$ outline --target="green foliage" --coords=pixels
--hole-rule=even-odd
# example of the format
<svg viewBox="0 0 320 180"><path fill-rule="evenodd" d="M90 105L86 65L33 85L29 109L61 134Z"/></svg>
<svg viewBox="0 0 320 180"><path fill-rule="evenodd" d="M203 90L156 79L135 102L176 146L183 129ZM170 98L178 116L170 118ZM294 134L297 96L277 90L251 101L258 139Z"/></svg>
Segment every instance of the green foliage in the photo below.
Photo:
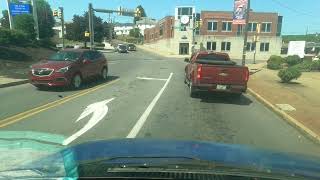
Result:
<svg viewBox="0 0 320 180"><path fill-rule="evenodd" d="M55 19L54 19L52 10L49 4L46 0L36 0L37 11L39 28L39 35L40 39L44 39L53 37L54 36L54 32L53 28L55 24Z"/></svg>
<svg viewBox="0 0 320 180"><path fill-rule="evenodd" d="M301 73L298 68L292 67L289 68L280 70L278 73L278 77L280 78L283 83L287 83L294 79L298 79L301 75Z"/></svg>
<svg viewBox="0 0 320 180"><path fill-rule="evenodd" d="M80 16L78 15L74 15L72 23L66 24L66 38L70 40L79 41L86 41L90 40L88 38L84 36L85 32L85 31L89 31L88 29L89 19L88 12L85 12L84 15ZM93 22L94 20L94 37L96 42L102 42L105 32L103 21L101 18L94 15Z"/></svg>
<svg viewBox="0 0 320 180"><path fill-rule="evenodd" d="M137 6L136 10L137 9L139 9L141 13L141 17L134 17L134 23L135 25L137 20L138 21L142 19L142 17L147 17L146 13L144 9L141 5Z"/></svg>
<svg viewBox="0 0 320 180"><path fill-rule="evenodd" d="M285 62L290 66L293 66L297 64L302 63L303 59L302 59L297 55L292 55L294 56L289 56L285 58Z"/></svg>
<svg viewBox="0 0 320 180"><path fill-rule="evenodd" d="M129 33L130 38L131 37L133 37L137 38L142 37L142 33L141 35L140 30L139 28L133 28L135 29L131 29Z"/></svg>
<svg viewBox="0 0 320 180"><path fill-rule="evenodd" d="M1 26L4 28L8 28L9 30L10 26L8 12L8 10L3 10L2 13L2 18L0 20Z"/></svg>
<svg viewBox="0 0 320 180"><path fill-rule="evenodd" d="M311 70L318 71L320 71L320 60L316 60L318 61L313 61L311 64Z"/></svg>
<svg viewBox="0 0 320 180"><path fill-rule="evenodd" d="M273 55L268 59L267 63L267 67L268 69L277 70L282 68L282 64L284 63L284 59L280 56Z"/></svg>
<svg viewBox="0 0 320 180"><path fill-rule="evenodd" d="M17 46L29 44L30 43L30 39L29 39L28 35L20 31L15 30L11 30L4 28L0 28L0 44L3 45L17 45Z"/></svg>
<svg viewBox="0 0 320 180"><path fill-rule="evenodd" d="M302 72L310 72L312 69L312 62L308 61L303 61L302 63L292 66L293 67L298 69Z"/></svg>
<svg viewBox="0 0 320 180"><path fill-rule="evenodd" d="M16 30L19 30L25 33L30 40L35 40L36 36L36 33L34 29L34 20L32 15L28 14L22 14L24 15L19 15L15 17L14 22L15 25L14 26Z"/></svg>
<svg viewBox="0 0 320 180"><path fill-rule="evenodd" d="M316 34L309 34L307 35L286 35L282 36L284 42L287 43L290 41L300 41L315 42L320 42L320 36Z"/></svg>

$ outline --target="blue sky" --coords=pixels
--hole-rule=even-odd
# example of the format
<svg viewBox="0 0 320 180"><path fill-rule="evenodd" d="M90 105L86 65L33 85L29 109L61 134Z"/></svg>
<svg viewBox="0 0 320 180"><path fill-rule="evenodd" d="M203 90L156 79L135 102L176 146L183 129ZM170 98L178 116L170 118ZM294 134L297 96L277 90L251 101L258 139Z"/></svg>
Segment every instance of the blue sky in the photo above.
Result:
<svg viewBox="0 0 320 180"><path fill-rule="evenodd" d="M187 5L193 5L196 7L196 11L200 12L202 10L233 10L233 0L47 0L53 9L62 6L65 8L66 21L71 20L74 14L81 14L88 9L88 4L89 2L93 3L94 8L116 9L121 6L134 9L136 6L141 4L145 9L148 16L156 19L160 19L167 15L174 15L174 6ZM320 10L320 0L303 0L303 4L300 0L251 0L251 7L254 11L273 12L277 12L284 17L283 34L305 34L307 29L309 33L320 32ZM132 18L128 17L120 17L115 14L111 17L115 17L116 21L123 22L132 22ZM6 0L0 0L0 10L7 9ZM106 20L107 20L108 16L107 14L96 14Z"/></svg>

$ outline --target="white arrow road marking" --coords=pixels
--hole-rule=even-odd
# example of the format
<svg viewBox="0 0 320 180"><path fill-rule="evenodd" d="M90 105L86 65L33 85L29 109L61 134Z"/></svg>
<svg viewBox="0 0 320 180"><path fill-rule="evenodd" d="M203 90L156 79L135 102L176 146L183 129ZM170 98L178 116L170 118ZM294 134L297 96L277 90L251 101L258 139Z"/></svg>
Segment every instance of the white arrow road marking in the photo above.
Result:
<svg viewBox="0 0 320 180"><path fill-rule="evenodd" d="M107 100L99 102L98 102L88 105L84 111L76 121L75 120L76 123L89 115L93 113L92 117L90 119L85 126L78 131L74 134L63 141L63 145L67 145L89 130L93 127L101 120L105 117L108 111L108 107L107 104L116 98L112 98Z"/></svg>
<svg viewBox="0 0 320 180"><path fill-rule="evenodd" d="M154 80L167 81L168 79L155 78L141 77L137 77L137 79L146 80Z"/></svg>
<svg viewBox="0 0 320 180"><path fill-rule="evenodd" d="M173 75L173 73L170 73L170 75L166 82L162 88L154 98L145 111L136 123L135 125L127 136L127 138L135 138L141 129L148 117L155 105L166 88L170 81Z"/></svg>

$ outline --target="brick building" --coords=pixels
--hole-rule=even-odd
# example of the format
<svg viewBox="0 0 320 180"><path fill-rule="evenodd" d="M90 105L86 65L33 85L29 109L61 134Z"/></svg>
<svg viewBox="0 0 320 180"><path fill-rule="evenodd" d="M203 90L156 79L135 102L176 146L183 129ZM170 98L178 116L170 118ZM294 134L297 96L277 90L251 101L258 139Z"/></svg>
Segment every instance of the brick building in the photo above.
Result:
<svg viewBox="0 0 320 180"><path fill-rule="evenodd" d="M227 52L231 58L237 59L241 59L243 46L243 33L244 25L236 25L232 24L233 11L201 11L202 27L197 31L193 31L194 27L193 17L194 7L177 7L175 11L175 17L171 16L166 17L158 22L156 26L153 28L145 30L145 46L176 55L178 54L183 55L189 54L195 50L210 50L220 52ZM282 43L281 33L282 25L282 16L279 16L278 13L254 12L250 12L249 19L249 28L247 50L247 57L252 60L255 49L256 51L256 58L259 60L266 60L272 55L280 55ZM255 44L254 36L259 36L258 40ZM260 25L260 33L258 34L257 30Z"/></svg>

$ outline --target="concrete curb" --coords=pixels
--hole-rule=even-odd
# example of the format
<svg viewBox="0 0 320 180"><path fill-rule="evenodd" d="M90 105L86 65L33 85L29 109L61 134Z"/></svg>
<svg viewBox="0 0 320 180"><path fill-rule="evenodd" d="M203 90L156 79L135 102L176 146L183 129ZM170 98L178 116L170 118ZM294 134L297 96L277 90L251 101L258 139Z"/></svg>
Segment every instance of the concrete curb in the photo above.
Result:
<svg viewBox="0 0 320 180"><path fill-rule="evenodd" d="M30 81L28 80L22 80L20 81L12 82L4 84L0 84L0 88L2 88L14 86L28 83Z"/></svg>
<svg viewBox="0 0 320 180"><path fill-rule="evenodd" d="M271 103L265 99L260 95L254 91L252 89L248 88L248 93L255 97L258 101L267 106L267 107L278 115L288 123L295 128L317 143L320 143L320 136L305 126L297 120L292 117L283 111L279 109Z"/></svg>

